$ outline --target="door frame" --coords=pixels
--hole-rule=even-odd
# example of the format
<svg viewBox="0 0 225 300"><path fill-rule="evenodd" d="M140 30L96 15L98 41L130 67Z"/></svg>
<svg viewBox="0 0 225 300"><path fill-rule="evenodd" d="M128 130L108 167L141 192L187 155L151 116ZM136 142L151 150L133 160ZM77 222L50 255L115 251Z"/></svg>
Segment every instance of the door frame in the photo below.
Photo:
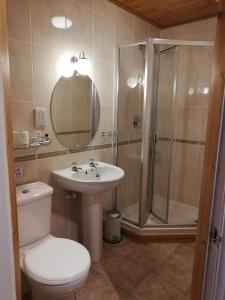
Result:
<svg viewBox="0 0 225 300"><path fill-rule="evenodd" d="M225 158L225 94L224 92L223 109L222 118L221 122L221 126L220 141L218 149L218 154L216 170L216 178L214 188L212 209L210 225L210 235L207 256L206 266L206 270L204 278L203 293L203 299L212 300L210 299L220 300L224 300L225 290L224 284L225 276L225 243L224 239L225 223ZM217 235L215 236L216 231ZM213 239L216 237L216 240Z"/></svg>
<svg viewBox="0 0 225 300"><path fill-rule="evenodd" d="M0 298L3 299L8 299L12 300L16 299L15 288L15 274L14 261L12 233L13 231L12 227L12 223L10 215L11 214L9 185L8 176L8 166L6 142L5 114L3 86L2 69L0 64L0 130L0 166L1 164L0 173L0 192L1 190L0 198L0 246L0 274L4 274L4 276L1 276L0 285L0 289L1 293Z"/></svg>
<svg viewBox="0 0 225 300"><path fill-rule="evenodd" d="M8 284L7 283L2 287L3 291L7 288L6 294L3 299L17 300L21 300L21 279L20 266L19 245L18 228L16 194L16 188L14 172L14 161L12 129L11 91L10 87L9 64L6 13L6 0L0 0L0 90L1 88L0 101L1 105L0 110L0 127L1 125L0 134L0 156L1 154L0 163L1 166L0 171L0 175L4 182L3 189L1 189L1 205L4 221L4 227L0 227L0 236L4 238L4 242L0 242L0 253L8 253L5 257L5 265L4 271L0 272L2 274L4 274L4 279L10 278ZM11 273L7 272L7 267L10 268ZM0 265L0 269L4 266L4 265ZM11 290L9 286L11 280ZM3 292L1 288L1 297ZM5 281L1 280L1 284Z"/></svg>
<svg viewBox="0 0 225 300"><path fill-rule="evenodd" d="M219 0L218 18L215 45L215 53L212 74L212 89L210 97L208 117L207 131L204 161L199 208L198 226L196 240L192 279L191 292L191 300L197 300L202 299L203 285L205 270L207 250L208 249L210 233L210 220L212 205L213 192L215 181L215 172L219 142L219 138L222 113L223 100L225 80L225 38L224 40L225 32L225 0Z"/></svg>

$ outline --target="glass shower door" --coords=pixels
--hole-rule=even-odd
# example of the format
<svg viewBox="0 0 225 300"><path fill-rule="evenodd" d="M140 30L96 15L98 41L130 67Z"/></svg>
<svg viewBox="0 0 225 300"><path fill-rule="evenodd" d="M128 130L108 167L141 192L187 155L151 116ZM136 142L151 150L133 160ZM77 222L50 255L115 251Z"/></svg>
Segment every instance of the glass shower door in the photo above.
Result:
<svg viewBox="0 0 225 300"><path fill-rule="evenodd" d="M173 139L174 100L175 99L176 81L176 71L178 46L165 46L155 45L155 64L154 69L155 76L154 97L152 111L152 130L151 134L152 140L150 152L151 161L150 170L151 168L150 185L150 210L151 214L164 223L168 223L170 183L170 174Z"/></svg>
<svg viewBox="0 0 225 300"><path fill-rule="evenodd" d="M116 147L117 145L117 165L125 171L125 177L117 189L117 208L121 211L123 218L137 225L139 222L139 211L141 192L141 159L143 107L144 89L145 59L146 45L144 43L119 47L118 76L119 74L118 87L117 125L117 131L118 133Z"/></svg>

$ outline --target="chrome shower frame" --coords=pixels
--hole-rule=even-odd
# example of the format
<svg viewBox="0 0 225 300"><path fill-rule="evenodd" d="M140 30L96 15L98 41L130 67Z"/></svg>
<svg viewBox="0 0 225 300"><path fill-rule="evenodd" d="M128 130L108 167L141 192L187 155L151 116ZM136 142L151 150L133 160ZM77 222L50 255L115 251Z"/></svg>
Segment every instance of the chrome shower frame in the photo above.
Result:
<svg viewBox="0 0 225 300"><path fill-rule="evenodd" d="M149 38L145 41L141 41L137 43L129 44L119 44L116 50L115 88L114 89L114 131L117 132L118 128L118 120L117 116L118 112L119 86L119 67L120 49L122 48L142 45L146 45L145 62L145 76L144 87L143 110L143 119L142 123L144 124L142 131L141 161L141 174L140 178L141 186L139 206L139 217L138 224L128 219L124 218L123 219L124 224L129 224L140 229L151 229L155 230L160 229L188 229L192 230L196 228L196 224L181 224L177 225L173 224L168 224L146 225L146 221L149 215L149 199L148 195L149 191L149 159L151 142L152 122L152 118L151 114L155 99L153 94L154 88L154 84L153 80L154 76L153 72L154 70L154 45L183 46L210 47L214 47L214 43L206 41L195 41L179 40L155 38ZM117 159L118 155L117 148L118 147L117 138L113 138L113 163L117 164ZM116 191L113 192L113 207L117 208L117 198ZM176 82L174 86L173 97L176 98Z"/></svg>

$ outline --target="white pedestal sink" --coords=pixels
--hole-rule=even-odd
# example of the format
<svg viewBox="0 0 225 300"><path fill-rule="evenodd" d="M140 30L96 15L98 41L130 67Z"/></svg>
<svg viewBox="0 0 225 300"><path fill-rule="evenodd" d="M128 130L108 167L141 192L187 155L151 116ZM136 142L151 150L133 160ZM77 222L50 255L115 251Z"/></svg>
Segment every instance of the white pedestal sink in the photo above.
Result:
<svg viewBox="0 0 225 300"><path fill-rule="evenodd" d="M76 191L82 193L82 209L83 231L83 242L89 251L91 256L92 261L99 261L102 255L102 237L103 229L102 231L103 216L102 209L103 193L112 189L115 188L125 175L124 171L120 168L112 165L101 162L98 162L97 168L90 167L89 164L79 165L78 167L83 169L74 172L71 167L66 169L53 171L53 174L57 183L63 188L69 191Z"/></svg>

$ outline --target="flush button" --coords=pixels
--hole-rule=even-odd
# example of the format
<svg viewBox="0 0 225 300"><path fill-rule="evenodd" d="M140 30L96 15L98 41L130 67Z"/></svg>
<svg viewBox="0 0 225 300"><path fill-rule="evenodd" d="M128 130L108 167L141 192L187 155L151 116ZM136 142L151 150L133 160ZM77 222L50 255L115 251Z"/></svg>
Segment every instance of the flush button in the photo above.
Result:
<svg viewBox="0 0 225 300"><path fill-rule="evenodd" d="M26 194L30 192L28 189L26 189L21 192L24 194Z"/></svg>

